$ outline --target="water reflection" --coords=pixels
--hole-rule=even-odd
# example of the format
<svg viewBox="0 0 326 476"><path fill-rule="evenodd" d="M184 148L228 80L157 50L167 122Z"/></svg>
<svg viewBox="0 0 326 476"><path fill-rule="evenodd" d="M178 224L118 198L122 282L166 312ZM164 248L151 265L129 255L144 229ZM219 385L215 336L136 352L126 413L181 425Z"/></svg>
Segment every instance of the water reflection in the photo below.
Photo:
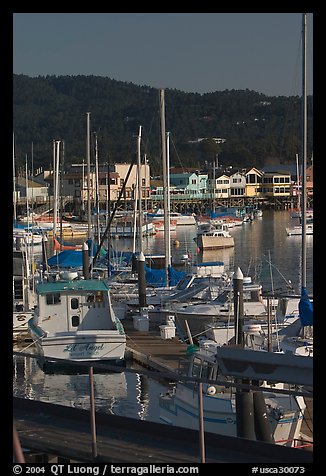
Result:
<svg viewBox="0 0 326 476"><path fill-rule="evenodd" d="M174 263L179 263L178 269L190 269L191 262L196 263L203 261L224 261L226 270L233 270L239 266L245 275L256 276L266 290L281 288L283 289L287 281L291 280L296 292L301 292L301 236L287 236L286 227L293 226L293 219L288 211L279 211L265 210L262 217L246 223L241 226L235 226L228 231L234 236L235 245L234 249L218 250L203 255L198 251L196 241L197 226L177 226L175 231L171 233L171 252ZM164 233L160 232L153 236L143 237L143 250L144 254L151 253L160 254L164 253ZM313 290L313 235L307 235L307 289L310 294ZM111 240L111 245L115 251L133 251L133 239L120 239ZM184 254L189 254L190 260L180 265ZM81 238L69 241L81 243Z"/></svg>
<svg viewBox="0 0 326 476"><path fill-rule="evenodd" d="M95 406L95 411L145 420L158 421L158 398L161 393L166 391L166 386L139 373L130 373L126 371L119 373L93 373ZM19 356L13 356L13 396L31 399L89 410L90 404L89 374L51 374L43 372L35 359Z"/></svg>

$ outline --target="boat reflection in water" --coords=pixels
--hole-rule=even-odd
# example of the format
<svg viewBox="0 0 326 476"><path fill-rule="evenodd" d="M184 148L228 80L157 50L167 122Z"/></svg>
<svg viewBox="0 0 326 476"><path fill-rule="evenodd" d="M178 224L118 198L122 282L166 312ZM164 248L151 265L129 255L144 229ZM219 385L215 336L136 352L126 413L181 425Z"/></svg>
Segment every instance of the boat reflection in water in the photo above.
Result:
<svg viewBox="0 0 326 476"><path fill-rule="evenodd" d="M141 368L132 363L129 369L129 362L122 372L100 373L94 368L94 373L93 377L94 387L95 406L96 412L158 422L159 418L158 411L158 396L168 388L168 384L164 384L141 374ZM36 359L14 355L13 360L13 396L22 398L26 398L45 402L88 410L90 406L90 398L89 377L87 373L79 374L45 373L37 363Z"/></svg>
<svg viewBox="0 0 326 476"><path fill-rule="evenodd" d="M88 409L90 402L90 396L89 377L87 373L79 374L58 373L54 374L45 373L34 359L25 358L14 356L14 396L25 396L31 399L36 399L45 402L58 404L62 405ZM95 406L99 408L106 413L112 413L117 401L127 397L127 386L126 377L124 373L113 372L115 373L94 373L93 379L94 385Z"/></svg>

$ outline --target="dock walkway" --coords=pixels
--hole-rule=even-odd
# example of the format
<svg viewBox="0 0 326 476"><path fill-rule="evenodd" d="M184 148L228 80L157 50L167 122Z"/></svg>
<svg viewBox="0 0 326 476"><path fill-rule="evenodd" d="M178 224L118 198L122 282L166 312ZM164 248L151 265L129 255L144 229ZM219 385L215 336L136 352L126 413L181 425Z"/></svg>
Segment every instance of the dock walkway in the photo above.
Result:
<svg viewBox="0 0 326 476"><path fill-rule="evenodd" d="M122 321L127 337L127 347L126 358L137 362L144 366L154 370L175 372L179 373L185 369L189 360L189 356L187 353L188 344L182 343L178 336L168 339L162 339L160 333L159 324L150 322L149 331L139 331L133 328L133 318L127 318Z"/></svg>

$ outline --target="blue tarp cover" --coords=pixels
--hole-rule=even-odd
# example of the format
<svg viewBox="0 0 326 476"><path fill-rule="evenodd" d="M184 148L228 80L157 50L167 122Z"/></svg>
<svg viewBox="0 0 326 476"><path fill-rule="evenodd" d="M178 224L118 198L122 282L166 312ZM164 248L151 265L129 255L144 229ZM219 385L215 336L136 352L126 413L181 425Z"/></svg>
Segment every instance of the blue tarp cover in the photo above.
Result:
<svg viewBox="0 0 326 476"><path fill-rule="evenodd" d="M166 279L166 272L165 268L163 269L151 269L145 265L145 275L147 284L152 285L156 287L162 287L167 286ZM169 281L168 285L173 286L177 285L181 279L186 275L185 271L177 271L169 265L168 270Z"/></svg>
<svg viewBox="0 0 326 476"><path fill-rule="evenodd" d="M312 326L313 324L313 305L308 296L307 289L304 287L302 287L301 297L299 303L299 315L302 326Z"/></svg>

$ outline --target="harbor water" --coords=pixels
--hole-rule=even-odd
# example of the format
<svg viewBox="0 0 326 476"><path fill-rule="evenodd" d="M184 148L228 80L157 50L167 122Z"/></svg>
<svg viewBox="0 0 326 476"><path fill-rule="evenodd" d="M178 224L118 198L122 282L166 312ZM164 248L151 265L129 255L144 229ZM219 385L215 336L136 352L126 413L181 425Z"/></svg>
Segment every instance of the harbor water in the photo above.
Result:
<svg viewBox="0 0 326 476"><path fill-rule="evenodd" d="M224 261L226 271L233 271L239 266L245 276L250 276L261 283L265 292L280 289L286 291L289 281L296 293L300 294L301 288L301 235L287 236L286 228L299 224L299 218L291 218L290 211L272 211L268 210L263 212L263 216L255 219L240 226L236 226L229 229L230 233L234 238L235 246L231 248L198 252L196 240L196 226L177 226L175 231L171 231L171 248L172 262L179 269L186 269L193 263L213 261ZM159 232L155 236L143 237L143 253L164 254L164 232ZM313 235L307 235L306 239L307 251L306 265L307 269L307 290L310 295L313 291ZM133 244L132 239L115 239L110 242L115 250L132 251ZM183 257L188 253L190 260L183 262Z"/></svg>
<svg viewBox="0 0 326 476"><path fill-rule="evenodd" d="M285 228L298 223L290 215L289 211L264 211L263 216L241 226L231 228L230 232L234 237L235 245L234 249L217 250L202 254L198 252L196 241L196 228L192 226L181 226L171 233L171 247L173 262L179 269L188 268L190 262L197 263L204 261L224 261L226 270L232 271L239 266L245 276L249 275L256 281L263 285L263 291L289 290L291 285L297 294L301 291L301 236L287 236ZM111 374L94 373L95 406L96 411L159 422L158 399L159 395L167 391L169 383L142 375L142 368L130 363L132 369L140 370L138 374L125 371ZM21 356L14 356L13 371L13 395L53 403L87 409L90 404L88 374L73 375L44 373L38 365L36 360ZM143 239L143 253L162 254L164 249L164 235L162 231L156 235ZM307 236L307 288L309 295L313 296L313 236ZM132 251L132 239L112 239L112 247L118 251ZM182 260L186 253L189 257L189 263ZM24 350L15 346L15 350ZM30 347L25 352L32 352ZM73 241L81 242L80 238Z"/></svg>

